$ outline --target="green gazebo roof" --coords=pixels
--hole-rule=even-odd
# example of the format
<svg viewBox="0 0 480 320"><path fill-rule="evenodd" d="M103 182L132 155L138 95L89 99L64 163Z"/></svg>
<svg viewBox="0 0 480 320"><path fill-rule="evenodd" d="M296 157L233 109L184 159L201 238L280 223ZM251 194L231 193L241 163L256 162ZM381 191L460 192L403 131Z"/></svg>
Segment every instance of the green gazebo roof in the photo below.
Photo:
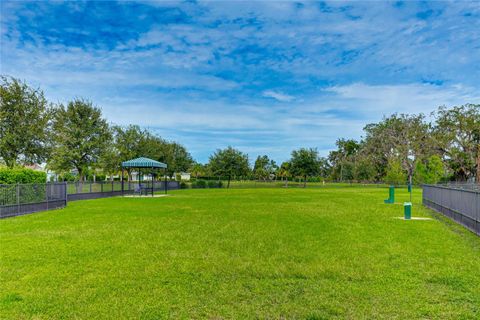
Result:
<svg viewBox="0 0 480 320"><path fill-rule="evenodd" d="M143 157L138 158L122 162L122 167L127 168L167 168L166 164L155 160Z"/></svg>

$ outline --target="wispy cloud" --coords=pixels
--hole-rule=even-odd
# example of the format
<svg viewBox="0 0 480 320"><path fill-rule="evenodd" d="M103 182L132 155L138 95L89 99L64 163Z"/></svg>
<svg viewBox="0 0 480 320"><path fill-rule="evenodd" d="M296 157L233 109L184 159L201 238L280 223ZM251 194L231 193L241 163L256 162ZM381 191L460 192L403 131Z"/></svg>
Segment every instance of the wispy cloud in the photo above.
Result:
<svg viewBox="0 0 480 320"><path fill-rule="evenodd" d="M49 100L62 102L80 96L94 100L109 120L120 124L135 123L152 128L168 139L174 139L186 144L198 160L205 161L213 150L230 144L242 148L253 157L261 153L268 153L278 160L286 159L292 149L302 146L317 147L325 153L334 146L335 139L342 136L359 138L366 123L376 121L393 112L429 112L438 106L480 101L480 46L480 6L475 2L304 2L149 2L32 2L2 1L0 13L0 72L21 78L44 89Z"/></svg>
<svg viewBox="0 0 480 320"><path fill-rule="evenodd" d="M267 97L275 99L282 102L289 102L295 99L294 98L294 97L290 95L279 92L278 92L271 90L267 90L262 93L263 97Z"/></svg>

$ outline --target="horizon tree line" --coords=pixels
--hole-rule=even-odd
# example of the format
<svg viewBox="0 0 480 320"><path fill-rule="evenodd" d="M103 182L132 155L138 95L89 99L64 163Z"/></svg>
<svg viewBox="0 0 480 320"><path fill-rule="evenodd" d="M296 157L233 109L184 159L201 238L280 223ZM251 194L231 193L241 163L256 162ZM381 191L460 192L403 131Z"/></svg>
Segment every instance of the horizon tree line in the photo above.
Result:
<svg viewBox="0 0 480 320"><path fill-rule="evenodd" d="M431 114L431 122L422 114L394 114L376 123L367 124L364 128L365 136L358 140L341 138L336 141L336 149L330 152L327 157L320 157L316 148L301 148L292 151L290 159L280 164L265 155L258 156L250 167L248 155L230 146L216 151L211 155L207 164L196 163L184 146L176 142L168 141L137 125L122 126L110 124L103 117L100 109L87 100L78 98L64 104L52 104L46 100L42 91L29 86L24 82L11 77L1 76L0 95L0 162L10 168L23 164L46 163L49 169L58 173L68 173L73 169L77 171L79 180L83 180L92 173L100 172L111 177L119 173L122 161L142 156L148 157L168 164L167 175L172 178L175 173L189 171L194 178L210 176L227 178L229 187L230 180L240 177L268 181L280 179L287 185L290 178L299 178L305 183L313 177L334 181L386 182L395 184L414 183L436 183L442 181L469 181L475 178L480 184L480 105L470 104L448 108L443 106Z"/></svg>

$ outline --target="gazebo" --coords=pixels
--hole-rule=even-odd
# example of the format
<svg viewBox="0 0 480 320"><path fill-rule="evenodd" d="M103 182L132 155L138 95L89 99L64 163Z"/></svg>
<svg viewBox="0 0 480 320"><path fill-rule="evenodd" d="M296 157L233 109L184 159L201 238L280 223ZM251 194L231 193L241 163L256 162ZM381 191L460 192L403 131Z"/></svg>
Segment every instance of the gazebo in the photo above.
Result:
<svg viewBox="0 0 480 320"><path fill-rule="evenodd" d="M155 171L160 169L164 169L164 173L166 172L167 164L151 159L143 157L138 158L122 162L122 173L121 177L122 185L122 193L123 195L125 190L124 185L124 171L132 169L139 169L139 174L138 188L141 195L144 190L146 194L146 191L150 189L152 197L154 193L154 185ZM142 183L143 176L140 171L141 169L149 171L151 178L151 187L148 187L149 183ZM166 173L165 178L164 185L165 193L167 193L167 188Z"/></svg>

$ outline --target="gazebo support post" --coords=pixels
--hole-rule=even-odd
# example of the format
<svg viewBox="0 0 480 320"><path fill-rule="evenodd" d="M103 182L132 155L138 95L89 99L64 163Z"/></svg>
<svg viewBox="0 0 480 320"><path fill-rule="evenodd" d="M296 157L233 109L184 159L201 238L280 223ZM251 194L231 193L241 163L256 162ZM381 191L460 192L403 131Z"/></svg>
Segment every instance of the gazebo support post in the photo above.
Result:
<svg viewBox="0 0 480 320"><path fill-rule="evenodd" d="M122 196L124 196L124 169L122 165L121 178L121 186Z"/></svg>
<svg viewBox="0 0 480 320"><path fill-rule="evenodd" d="M167 178L166 169L164 169L164 176L165 184L164 189L165 187L165 194L167 194L167 188L168 190L167 183Z"/></svg>

